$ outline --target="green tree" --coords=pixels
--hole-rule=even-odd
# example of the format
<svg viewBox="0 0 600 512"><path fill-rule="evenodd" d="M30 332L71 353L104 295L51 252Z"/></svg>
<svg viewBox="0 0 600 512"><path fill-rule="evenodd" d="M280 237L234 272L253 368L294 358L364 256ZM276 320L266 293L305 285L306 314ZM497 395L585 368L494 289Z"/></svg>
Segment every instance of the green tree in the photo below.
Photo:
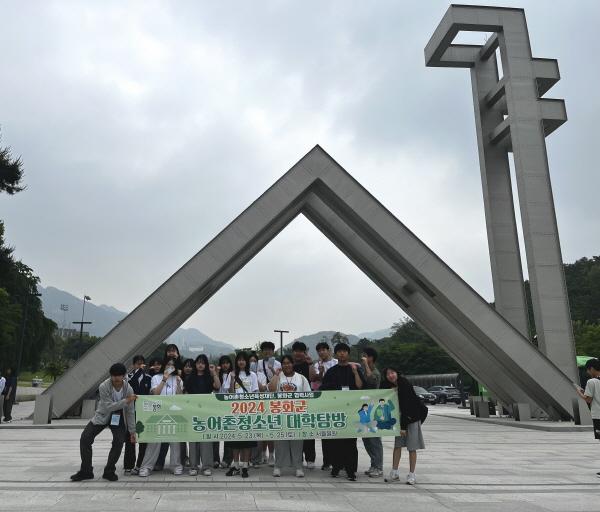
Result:
<svg viewBox="0 0 600 512"><path fill-rule="evenodd" d="M13 158L11 154L11 149L7 147L5 148L0 148L0 192L5 192L12 195L21 191L25 188L21 183L23 176L23 166L21 158Z"/></svg>

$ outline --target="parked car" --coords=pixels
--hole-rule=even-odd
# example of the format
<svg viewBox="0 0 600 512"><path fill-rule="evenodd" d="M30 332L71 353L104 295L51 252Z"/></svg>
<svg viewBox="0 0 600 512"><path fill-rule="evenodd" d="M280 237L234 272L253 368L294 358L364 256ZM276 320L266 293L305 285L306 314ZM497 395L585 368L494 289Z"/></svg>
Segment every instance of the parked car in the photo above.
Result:
<svg viewBox="0 0 600 512"><path fill-rule="evenodd" d="M461 401L461 397L459 389L453 387L447 386L433 386L428 389L429 392L434 394L437 398L438 402L443 404L450 401L460 405Z"/></svg>
<svg viewBox="0 0 600 512"><path fill-rule="evenodd" d="M435 404L437 403L437 398L435 394L428 392L425 388L418 386L413 386L414 390L417 395L424 403Z"/></svg>

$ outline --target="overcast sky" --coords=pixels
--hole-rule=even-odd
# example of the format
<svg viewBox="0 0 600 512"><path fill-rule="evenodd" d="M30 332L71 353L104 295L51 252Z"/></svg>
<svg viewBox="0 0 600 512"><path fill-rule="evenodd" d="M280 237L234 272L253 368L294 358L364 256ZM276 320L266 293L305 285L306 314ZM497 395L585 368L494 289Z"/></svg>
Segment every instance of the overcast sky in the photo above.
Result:
<svg viewBox="0 0 600 512"><path fill-rule="evenodd" d="M0 195L0 217L6 221L6 236L18 256L35 269L44 286L54 286L127 311L133 309L318 142L328 152L486 299L493 300L482 200L469 72L463 69L425 68L422 50L449 5L446 1L410 2L387 1L126 2L0 1L0 123L3 143L24 159L26 191L12 197ZM403 313L304 218L298 218L186 323L217 339L243 345L274 337L273 328L289 329L294 337L330 328L354 333L388 327ZM546 96L566 99L569 121L547 139L556 208L565 262L600 254L598 144L600 45L597 33L599 2L535 2L507 0L498 4L525 7L534 57L558 58L562 79ZM483 34L473 34L468 42L484 42Z"/></svg>

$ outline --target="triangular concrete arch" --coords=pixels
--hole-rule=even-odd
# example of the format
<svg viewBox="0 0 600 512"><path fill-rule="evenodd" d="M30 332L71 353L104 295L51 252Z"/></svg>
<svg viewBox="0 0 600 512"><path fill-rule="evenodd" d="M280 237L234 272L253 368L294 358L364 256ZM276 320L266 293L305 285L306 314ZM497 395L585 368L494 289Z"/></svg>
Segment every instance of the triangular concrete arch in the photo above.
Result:
<svg viewBox="0 0 600 512"><path fill-rule="evenodd" d="M426 329L434 339L508 407L515 403L529 403L545 411L552 417L569 418L575 416L572 383L558 368L488 304L320 147L316 146L241 214L112 330L46 392L53 395L53 414L59 417L100 383L113 361L126 361L136 353L151 351L157 346L198 309L299 214L303 214L405 311Z"/></svg>

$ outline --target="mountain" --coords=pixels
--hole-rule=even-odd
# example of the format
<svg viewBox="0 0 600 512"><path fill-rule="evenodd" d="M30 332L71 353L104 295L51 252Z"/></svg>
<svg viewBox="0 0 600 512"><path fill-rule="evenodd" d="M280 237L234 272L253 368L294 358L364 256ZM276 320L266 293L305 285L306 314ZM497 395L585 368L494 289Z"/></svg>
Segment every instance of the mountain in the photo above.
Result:
<svg viewBox="0 0 600 512"><path fill-rule="evenodd" d="M366 338L372 341L377 340L391 336L393 331L390 327L385 329L382 329L375 331L364 332L357 335L359 339Z"/></svg>
<svg viewBox="0 0 600 512"><path fill-rule="evenodd" d="M83 300L69 293L54 287L39 287L44 314L55 322L60 328L77 329L79 328L71 322L81 320ZM230 344L212 339L197 329L193 328L179 328L168 338L169 342L177 344L182 354L187 356L194 357L200 352L215 355L228 354L234 352L235 348ZM96 305L91 302L85 302L85 321L91 321L92 324L84 326L84 331L93 336L103 337L128 314L111 306L103 305ZM67 305L68 311L61 311L61 305Z"/></svg>
<svg viewBox="0 0 600 512"><path fill-rule="evenodd" d="M339 331L320 331L313 334L305 335L295 339L294 342L299 341L305 343L310 353L314 358L316 355L316 345L323 340L329 343L330 347L332 345L331 340L332 336ZM360 337L350 334L341 333L348 337L349 344L352 345L359 341ZM284 345L284 349L291 349L293 342Z"/></svg>

